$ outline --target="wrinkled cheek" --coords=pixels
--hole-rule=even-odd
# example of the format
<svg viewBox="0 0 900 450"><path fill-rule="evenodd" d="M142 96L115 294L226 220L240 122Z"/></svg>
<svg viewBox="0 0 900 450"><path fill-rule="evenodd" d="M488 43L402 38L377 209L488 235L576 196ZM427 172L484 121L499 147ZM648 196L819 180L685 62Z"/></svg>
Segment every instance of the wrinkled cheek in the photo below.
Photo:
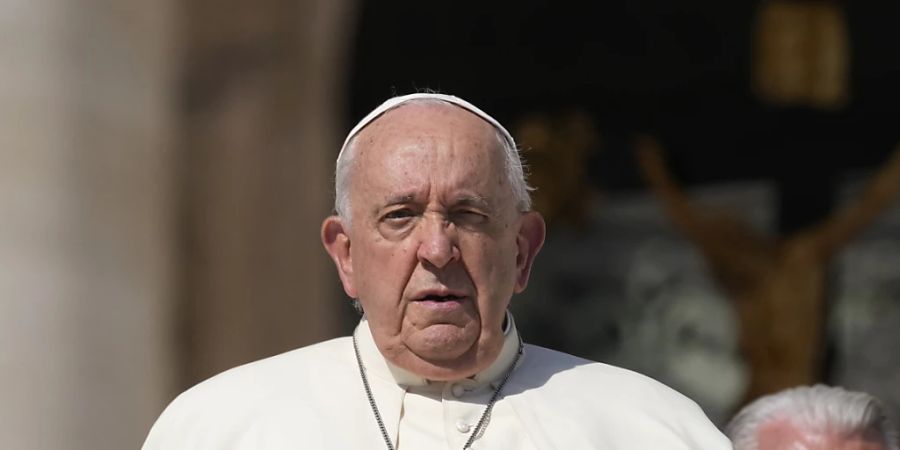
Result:
<svg viewBox="0 0 900 450"><path fill-rule="evenodd" d="M396 297L391 291L383 292L373 294L366 302L363 302L363 306L368 316L370 321L375 322L375 325L384 332L396 335L401 330L403 319L403 310Z"/></svg>
<svg viewBox="0 0 900 450"><path fill-rule="evenodd" d="M371 245L364 248L358 248L359 256L355 261L361 276L358 283L360 299L367 314L371 320L377 320L379 327L397 332L400 328L403 314L402 296L410 272L409 249L381 242L382 245Z"/></svg>
<svg viewBox="0 0 900 450"><path fill-rule="evenodd" d="M516 272L515 267L515 261L510 261L495 257L486 264L489 268L485 276L484 284L491 291L502 295L507 293L511 296L514 285Z"/></svg>
<svg viewBox="0 0 900 450"><path fill-rule="evenodd" d="M402 313L399 309L396 300L388 294L379 290L377 285L362 283L366 290L360 290L360 301L373 333L377 333L384 337L394 336L398 334L401 326ZM372 279L367 281L371 283Z"/></svg>

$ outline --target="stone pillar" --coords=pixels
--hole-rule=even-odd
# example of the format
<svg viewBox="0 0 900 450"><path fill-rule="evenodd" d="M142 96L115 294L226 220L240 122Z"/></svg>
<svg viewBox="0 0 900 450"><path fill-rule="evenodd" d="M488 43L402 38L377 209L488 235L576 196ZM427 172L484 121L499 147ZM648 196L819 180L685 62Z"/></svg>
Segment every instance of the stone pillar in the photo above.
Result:
<svg viewBox="0 0 900 450"><path fill-rule="evenodd" d="M171 346L174 266L174 216L172 139L173 95L173 14L171 1L109 0L66 1L1 0L0 9L0 263L0 447L12 449L136 449L174 388L174 359Z"/></svg>
<svg viewBox="0 0 900 450"><path fill-rule="evenodd" d="M341 110L346 44L352 25L351 0L280 1L201 0L185 3L185 102L184 119L185 283L185 385L192 384L226 368L338 335L341 301L334 269L319 242L319 225L331 209L333 160L336 156L340 139L337 125Z"/></svg>

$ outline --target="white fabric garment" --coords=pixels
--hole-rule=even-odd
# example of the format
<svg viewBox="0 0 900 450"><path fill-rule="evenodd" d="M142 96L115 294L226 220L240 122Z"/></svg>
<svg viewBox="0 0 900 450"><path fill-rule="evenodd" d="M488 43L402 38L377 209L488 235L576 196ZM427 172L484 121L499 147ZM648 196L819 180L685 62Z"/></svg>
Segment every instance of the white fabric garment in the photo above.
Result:
<svg viewBox="0 0 900 450"><path fill-rule="evenodd" d="M142 449L146 450L218 450L381 449L386 447L363 388L349 336L324 342L229 370L195 386L173 401L154 425ZM633 372L527 344L525 350L493 410L486 428L471 448L477 449L731 450L730 442L713 426L694 402L653 380ZM403 450L461 449L480 416L495 386L515 358L519 337L510 316L503 349L495 364L473 378L445 383L429 382L387 362L377 350L365 319L356 331L362 357L377 406L393 443Z"/></svg>

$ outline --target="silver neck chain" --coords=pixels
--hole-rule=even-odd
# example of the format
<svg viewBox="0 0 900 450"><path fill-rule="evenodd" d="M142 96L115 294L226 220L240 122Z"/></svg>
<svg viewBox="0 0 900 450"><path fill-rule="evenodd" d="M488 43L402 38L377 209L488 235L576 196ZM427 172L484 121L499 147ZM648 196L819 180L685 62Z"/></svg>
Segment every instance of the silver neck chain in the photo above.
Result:
<svg viewBox="0 0 900 450"><path fill-rule="evenodd" d="M504 386L510 377L523 353L524 347L520 336L519 338L517 353L509 369L495 389L482 414L476 426L472 431L462 450L469 449L477 437L481 434L483 429L486 425L491 413L493 406L498 399ZM378 409L367 377L365 368L363 364L356 337L355 331L352 336L352 340L356 358L362 381L368 400L386 445L389 450L396 450L388 434L382 418Z"/></svg>

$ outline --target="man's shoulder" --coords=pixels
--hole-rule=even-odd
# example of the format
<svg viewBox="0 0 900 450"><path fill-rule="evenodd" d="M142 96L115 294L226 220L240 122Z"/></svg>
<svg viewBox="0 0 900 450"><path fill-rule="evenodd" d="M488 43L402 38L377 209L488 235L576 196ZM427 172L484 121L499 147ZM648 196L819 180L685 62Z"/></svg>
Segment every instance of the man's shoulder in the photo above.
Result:
<svg viewBox="0 0 900 450"><path fill-rule="evenodd" d="M232 396L264 396L273 390L278 391L289 388L303 387L305 381L323 374L328 368L346 365L350 337L341 337L307 346L231 368L197 384L183 393L179 398L191 399L195 398L200 399L210 396L217 398Z"/></svg>
<svg viewBox="0 0 900 450"><path fill-rule="evenodd" d="M648 397L665 397L673 401L691 401L681 394L653 378L628 369L586 359L558 351L534 345L526 345L526 356L523 363L530 375L545 379L544 388L567 390L575 389L582 393L601 394L607 397L626 395L633 399Z"/></svg>
<svg viewBox="0 0 900 450"><path fill-rule="evenodd" d="M143 449L195 448L187 443L229 438L226 434L206 433L202 430L217 429L232 430L249 428L252 423L276 423L286 416L312 423L316 421L316 405L327 401L330 383L354 371L346 369L352 360L350 338L345 336L294 350L229 369L202 382L185 391L169 404L154 425Z"/></svg>
<svg viewBox="0 0 900 450"><path fill-rule="evenodd" d="M522 364L509 381L511 400L517 404L519 413L538 429L544 424L571 428L582 439L581 443L588 446L601 443L621 445L625 448L640 448L730 449L728 442L708 419L696 403L660 382L631 370L589 360L533 345L527 345ZM583 423L582 427L573 427L577 423ZM660 448L659 443L669 443Z"/></svg>

